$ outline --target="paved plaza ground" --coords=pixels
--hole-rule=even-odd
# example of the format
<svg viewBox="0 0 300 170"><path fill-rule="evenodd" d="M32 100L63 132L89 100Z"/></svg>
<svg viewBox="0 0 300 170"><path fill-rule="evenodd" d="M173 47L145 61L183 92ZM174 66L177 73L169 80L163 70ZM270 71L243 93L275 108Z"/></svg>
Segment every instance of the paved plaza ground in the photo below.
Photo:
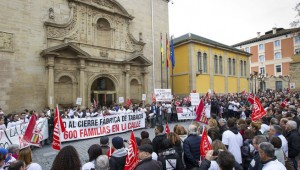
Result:
<svg viewBox="0 0 300 170"><path fill-rule="evenodd" d="M51 145L46 145L41 148L37 148L33 150L33 162L35 162L41 165L43 169L44 170L49 170L51 167L53 161L58 152L52 149ZM62 143L62 146L72 145L75 147L79 154L82 164L86 163L87 159L88 161L88 156L87 151L89 147L93 144L99 144L100 142L100 137L96 137L98 138L95 138L84 140L69 142ZM135 130L134 133L136 137L140 137L140 135L141 131L145 130L149 132L150 137L151 141L155 136L154 132L154 128L150 128L148 129L143 129ZM188 126L192 121L185 121L187 122L183 122L173 123L169 124L170 130L173 131L173 127L177 124L180 124L187 128ZM119 136L127 140L130 138L130 131L125 133L112 135L109 136L110 140L115 136Z"/></svg>

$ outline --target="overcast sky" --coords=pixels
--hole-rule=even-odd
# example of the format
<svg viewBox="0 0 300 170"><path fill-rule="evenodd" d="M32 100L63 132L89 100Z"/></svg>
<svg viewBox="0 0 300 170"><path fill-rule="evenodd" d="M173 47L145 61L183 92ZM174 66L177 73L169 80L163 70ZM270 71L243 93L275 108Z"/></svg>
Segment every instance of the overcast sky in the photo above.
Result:
<svg viewBox="0 0 300 170"><path fill-rule="evenodd" d="M290 28L290 24L294 19L297 14L294 10L295 5L300 0L173 0L173 4L169 2L169 23L170 35L177 37L190 32L228 45L231 45L256 37L258 31L262 34L271 29L275 26L278 28L282 27L285 28Z"/></svg>

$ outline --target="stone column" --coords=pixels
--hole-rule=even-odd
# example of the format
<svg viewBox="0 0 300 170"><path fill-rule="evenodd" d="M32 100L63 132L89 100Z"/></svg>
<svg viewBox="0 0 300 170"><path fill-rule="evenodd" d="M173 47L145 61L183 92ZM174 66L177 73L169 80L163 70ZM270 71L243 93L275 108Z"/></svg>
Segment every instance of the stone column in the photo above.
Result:
<svg viewBox="0 0 300 170"><path fill-rule="evenodd" d="M191 90L196 90L196 68L194 67L196 62L195 52L194 51L195 45L192 43L190 43L188 49L188 55L189 71L189 91L187 93L189 94Z"/></svg>
<svg viewBox="0 0 300 170"><path fill-rule="evenodd" d="M143 84L143 94L147 94L148 88L147 89L148 83L148 78L147 77L148 73L149 72L146 71L142 72L143 82L142 86Z"/></svg>
<svg viewBox="0 0 300 170"><path fill-rule="evenodd" d="M124 70L125 76L125 100L128 99L130 99L130 86L129 77L130 65L126 65L125 68L125 72Z"/></svg>
<svg viewBox="0 0 300 170"><path fill-rule="evenodd" d="M85 82L84 84L85 80L84 82L85 66L85 61L86 60L82 59L80 61L79 71L80 69L80 78L79 89L80 87L79 92L79 97L82 98L81 108L85 108L86 103L85 96Z"/></svg>
<svg viewBox="0 0 300 170"><path fill-rule="evenodd" d="M237 59L236 63L238 71L236 71L237 75L238 75L237 82L237 92L240 93L241 92L240 85L241 72L239 71L241 71L241 67L242 67L240 64L240 56L238 55L236 55L236 61Z"/></svg>
<svg viewBox="0 0 300 170"><path fill-rule="evenodd" d="M228 55L227 57L228 53L226 51L224 54L224 61L225 75L225 93L228 93L228 72L229 74L228 65Z"/></svg>
<svg viewBox="0 0 300 170"><path fill-rule="evenodd" d="M54 98L54 59L55 55L50 55L52 54L48 55L47 63L48 71L48 85L47 100L47 104L50 109L53 109L54 107L54 101L55 103Z"/></svg>
<svg viewBox="0 0 300 170"><path fill-rule="evenodd" d="M209 68L210 72L209 70L210 80L210 87L211 91L214 90L214 77L215 73L214 68L214 56L212 52L212 48L210 46L209 51L209 63L210 67Z"/></svg>

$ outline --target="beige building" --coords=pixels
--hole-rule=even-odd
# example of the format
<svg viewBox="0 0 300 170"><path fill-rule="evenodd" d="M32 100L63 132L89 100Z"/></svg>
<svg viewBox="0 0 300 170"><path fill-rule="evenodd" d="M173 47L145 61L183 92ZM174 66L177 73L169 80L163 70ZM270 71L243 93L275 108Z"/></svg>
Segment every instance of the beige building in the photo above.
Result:
<svg viewBox="0 0 300 170"><path fill-rule="evenodd" d="M114 102L118 102L119 97L130 98L139 102L143 93L147 94L147 98L150 102L151 93L156 86L160 88L160 64L153 64L160 60L160 33L168 33L168 0L48 0L30 1L16 0L0 0L2 6L0 14L0 105L6 113L13 110L20 111L25 108L38 110L48 106L52 108L57 104L63 107L75 105L77 98L82 98L82 107L91 106L93 99L98 100L100 105L108 105Z"/></svg>

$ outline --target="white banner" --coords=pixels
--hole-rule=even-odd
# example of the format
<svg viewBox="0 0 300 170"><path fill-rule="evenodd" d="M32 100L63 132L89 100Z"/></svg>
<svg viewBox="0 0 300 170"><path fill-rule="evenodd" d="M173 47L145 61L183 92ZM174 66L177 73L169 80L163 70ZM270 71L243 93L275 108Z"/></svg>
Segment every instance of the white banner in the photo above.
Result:
<svg viewBox="0 0 300 170"><path fill-rule="evenodd" d="M23 148L25 144L22 140L24 132L25 133L28 123L26 124L22 124L15 126L15 127L4 130L0 130L0 147L2 147L6 148L11 145L14 144L19 145L19 148ZM34 130L34 134L38 134L39 138L40 141L44 140L48 138L48 120L45 118L38 120Z"/></svg>
<svg viewBox="0 0 300 170"><path fill-rule="evenodd" d="M102 117L85 118L73 119L63 119L63 123L64 123L66 128L66 132L62 133L60 137L62 142L69 141L79 140L114 134L121 133L135 129L145 128L145 122L146 114L141 112L138 113L124 114L113 115Z"/></svg>
<svg viewBox="0 0 300 170"><path fill-rule="evenodd" d="M198 105L199 105L200 101L200 98L199 93L190 93L191 101L191 105L195 106Z"/></svg>
<svg viewBox="0 0 300 170"><path fill-rule="evenodd" d="M172 94L171 93L171 89L154 89L154 91L157 103L158 102L171 102L173 98Z"/></svg>
<svg viewBox="0 0 300 170"><path fill-rule="evenodd" d="M195 107L176 107L177 112L178 120L192 120L196 119L196 114L194 110Z"/></svg>

